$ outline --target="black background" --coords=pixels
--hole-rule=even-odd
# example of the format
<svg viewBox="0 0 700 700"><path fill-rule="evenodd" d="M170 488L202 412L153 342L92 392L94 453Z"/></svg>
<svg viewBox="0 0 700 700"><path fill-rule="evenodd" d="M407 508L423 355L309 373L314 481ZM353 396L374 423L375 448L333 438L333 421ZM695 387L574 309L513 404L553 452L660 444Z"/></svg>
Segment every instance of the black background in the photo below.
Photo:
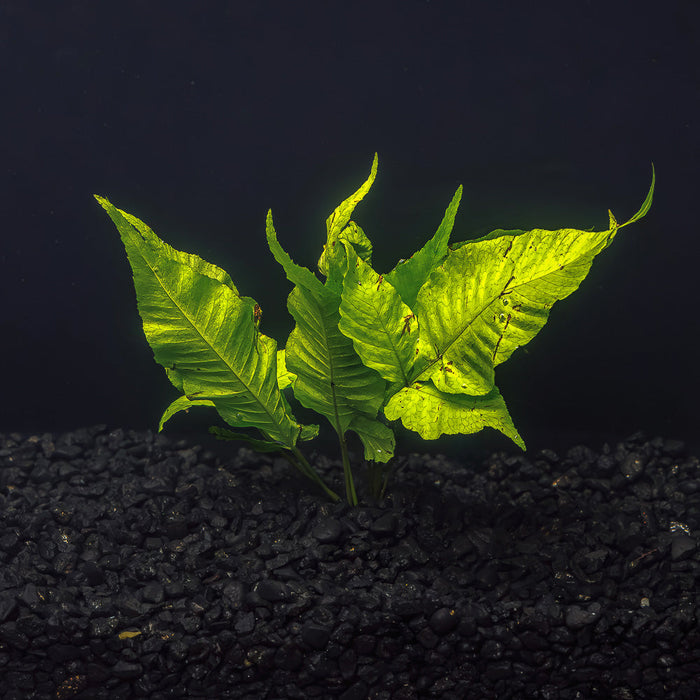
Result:
<svg viewBox="0 0 700 700"><path fill-rule="evenodd" d="M625 437L636 429L697 444L698 348L697 278L698 232L694 212L700 178L698 122L700 87L700 8L697 2L634 3L588 2L293 2L23 2L0 2L0 56L3 68L0 147L2 213L0 351L2 371L1 431L58 431L98 423L141 429L153 427L176 394L143 338L128 262L116 230L91 195L97 192L149 224L167 242L225 268L243 294L254 297L263 308L263 331L283 345L293 324L286 310L287 280L264 243L265 213L272 208L280 242L296 261L313 269L324 241L326 215L366 178L375 150L380 157L378 181L354 215L374 243L376 268L385 271L417 249L434 232L459 182L465 191L452 240L465 240L498 228L607 228L607 208L624 221L638 209L649 186L652 160L658 176L654 207L644 220L623 230L574 295L556 305L542 333L497 370L497 382L515 423L530 448ZM507 439L491 431L423 444L398 427L399 449L458 451L477 444L516 450ZM220 420L205 409L173 418L171 431L196 431Z"/></svg>

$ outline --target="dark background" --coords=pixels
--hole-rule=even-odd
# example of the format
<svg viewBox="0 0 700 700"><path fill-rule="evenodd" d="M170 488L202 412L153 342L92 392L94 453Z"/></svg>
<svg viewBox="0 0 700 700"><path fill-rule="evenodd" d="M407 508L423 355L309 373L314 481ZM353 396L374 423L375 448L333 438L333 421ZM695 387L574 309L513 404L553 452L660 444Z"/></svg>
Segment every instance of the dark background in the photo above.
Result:
<svg viewBox="0 0 700 700"><path fill-rule="evenodd" d="M225 268L244 294L254 297L264 309L263 330L283 347L293 324L285 308L289 284L265 245L265 212L272 207L280 241L298 263L314 268L324 240L326 215L366 178L375 150L380 158L378 181L354 216L375 243L375 267L385 272L417 249L434 232L459 182L465 191L452 240L465 240L498 228L607 228L607 208L624 221L638 209L649 186L652 160L658 176L654 207L644 220L621 231L613 246L598 259L578 292L556 305L541 335L497 369L497 381L515 423L530 448L623 438L637 429L698 445L697 294L698 231L694 215L700 181L698 114L700 90L700 4L693 0L649 4L598 2L323 2L20 2L0 2L1 124L0 358L2 369L0 431L60 431L97 423L140 429L153 427L175 394L142 335L128 263L116 229L91 196L98 192L145 221L167 242ZM461 451L473 445L518 450L495 431L422 443L398 427L399 450ZM173 418L171 431L197 431L220 420L205 409Z"/></svg>

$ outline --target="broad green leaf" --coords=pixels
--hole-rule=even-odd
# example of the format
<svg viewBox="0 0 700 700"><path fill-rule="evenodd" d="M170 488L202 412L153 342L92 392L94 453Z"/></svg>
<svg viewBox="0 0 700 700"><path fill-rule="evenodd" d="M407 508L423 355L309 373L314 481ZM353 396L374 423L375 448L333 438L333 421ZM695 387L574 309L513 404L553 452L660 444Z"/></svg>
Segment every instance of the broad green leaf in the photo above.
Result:
<svg viewBox="0 0 700 700"><path fill-rule="evenodd" d="M399 293L404 303L413 308L420 287L424 284L435 267L444 258L448 251L448 243L462 195L462 186L460 185L452 199L434 236L418 251L407 260L401 262L389 273L385 277Z"/></svg>
<svg viewBox="0 0 700 700"><path fill-rule="evenodd" d="M259 332L254 319L255 303L251 298L241 297L225 272L195 256L176 251L158 238L143 222L117 209L107 199L96 197L119 230L133 271L138 305L146 337L153 350L156 361L166 369L169 379L192 402L211 401L222 418L235 427L252 426L258 428L271 439L288 446L295 444L300 428L295 422L277 385L276 342Z"/></svg>
<svg viewBox="0 0 700 700"><path fill-rule="evenodd" d="M449 252L447 258L433 273L418 295L414 309L420 325L420 352L431 364L420 376L421 381L430 378L441 391L478 395L490 393L494 385L494 367L508 359L515 349L528 343L546 323L552 305L575 291L588 272L595 256L609 244L617 231L588 232L571 229L549 231L536 229L531 231L495 231L481 239L470 242Z"/></svg>
<svg viewBox="0 0 700 700"><path fill-rule="evenodd" d="M406 387L393 396L383 411L389 420L400 420L406 428L417 432L425 439L437 439L443 434L468 434L478 432L486 427L495 428L511 439L524 450L525 444L515 428L509 415L504 401L497 388L493 387L487 395L475 396L440 392L432 383L415 382L411 387Z"/></svg>
<svg viewBox="0 0 700 700"><path fill-rule="evenodd" d="M339 300L331 295L319 299L304 288L296 287L289 295L288 307L297 324L290 335L285 350L286 365L296 376L293 385L294 395L306 408L310 408L327 417L340 433L345 433L357 413L374 417L381 405L384 388L384 382L378 374L363 365L353 348L352 342L337 329L340 318L338 310Z"/></svg>
<svg viewBox="0 0 700 700"><path fill-rule="evenodd" d="M326 220L327 240L318 263L319 271L327 278L335 277L337 273L333 268L333 263L336 259L336 253L341 252L340 248L337 252L335 248L339 235L348 224L356 206L363 199L370 189L376 177L378 165L378 155L375 153L369 177L356 191L336 208ZM371 244L360 228L356 227L363 238L362 245L358 247L358 254L364 255L359 251L369 244L369 252L371 256Z"/></svg>
<svg viewBox="0 0 700 700"><path fill-rule="evenodd" d="M379 275L365 262L357 256L352 246L341 238L344 243L348 258L348 270L344 281L340 311L341 317L339 327L342 333L352 340L354 348L364 364L378 372L388 383L407 387L411 381L417 353L418 327L411 309L403 303L397 291L383 276Z"/></svg>
<svg viewBox="0 0 700 700"><path fill-rule="evenodd" d="M309 270L294 263L278 242L271 215L267 216L267 240L274 257L282 266L289 280L296 285L288 297L288 308L296 322L285 349L285 364L288 371L295 375L292 385L296 397L302 405L324 415L340 435L344 434L358 414L374 421L382 402L385 383L375 371L363 365L350 340L338 330L340 295L332 286L322 284Z"/></svg>

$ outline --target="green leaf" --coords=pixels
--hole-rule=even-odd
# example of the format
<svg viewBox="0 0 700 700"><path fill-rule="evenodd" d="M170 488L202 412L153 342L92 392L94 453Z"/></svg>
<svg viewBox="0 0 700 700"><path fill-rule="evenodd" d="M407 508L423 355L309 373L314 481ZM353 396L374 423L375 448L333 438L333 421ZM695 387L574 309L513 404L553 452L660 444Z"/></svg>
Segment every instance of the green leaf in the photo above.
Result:
<svg viewBox="0 0 700 700"><path fill-rule="evenodd" d="M363 443L364 449L364 459L384 463L388 462L393 456L395 448L395 437L393 431L389 427L377 420L367 418L367 417L358 413L353 419L350 425L350 429L357 433Z"/></svg>
<svg viewBox="0 0 700 700"><path fill-rule="evenodd" d="M279 389L282 390L291 387L296 376L288 370L286 366L285 354L285 350L277 350L277 377Z"/></svg>
<svg viewBox="0 0 700 700"><path fill-rule="evenodd" d="M397 291L383 276L379 275L365 262L357 256L352 245L341 238L345 246L348 259L348 270L344 280L340 312L341 316L339 327L342 333L352 340L354 348L364 364L375 370L389 383L398 385L395 390L410 384L417 353L418 333L417 324L410 308L403 303Z"/></svg>
<svg viewBox="0 0 700 700"><path fill-rule="evenodd" d="M119 230L133 271L139 312L143 321L144 332L158 362L166 369L169 379L192 402L211 401L221 417L232 426L256 426L270 438L290 447L295 444L300 428L294 420L277 385L276 344L274 340L260 333L254 320L255 301L239 295L229 276L221 269L195 256L177 251L163 242L140 220L117 209L107 199L96 197Z"/></svg>
<svg viewBox="0 0 700 700"><path fill-rule="evenodd" d="M299 435L299 439L303 441L308 441L313 439L317 437L319 432L319 424L305 424L301 426L301 431Z"/></svg>
<svg viewBox="0 0 700 700"><path fill-rule="evenodd" d="M269 247L275 258L282 266L289 280L296 285L288 297L288 308L297 324L290 335L285 350L286 370L295 375L292 386L296 397L302 405L326 416L340 436L347 430L358 414L374 420L382 402L385 381L373 370L363 365L350 340L341 333L338 327L340 319L340 296L331 285L323 285L309 270L294 263L278 242L271 215L267 216L267 236Z"/></svg>
<svg viewBox="0 0 700 700"><path fill-rule="evenodd" d="M266 234L268 245L275 259L283 268L288 280L297 286L305 288L311 293L321 298L326 294L323 283L307 268L294 263L290 256L279 244L274 226L272 213L269 209L266 220Z"/></svg>
<svg viewBox="0 0 700 700"><path fill-rule="evenodd" d="M214 426L209 428L209 433L213 435L219 440L240 441L247 443L254 449L259 452L269 453L276 452L284 452L285 447L279 443L271 441L253 438L249 435L244 433L235 432L224 428Z"/></svg>
<svg viewBox="0 0 700 700"><path fill-rule="evenodd" d="M295 396L306 408L310 408L327 417L340 433L345 433L356 414L375 415L381 404L384 384L380 376L363 365L353 348L351 341L338 331L339 315L338 311L339 301L331 296L321 299L315 297L308 290L297 287L290 293L288 307L297 324L290 335L286 347L286 365L296 376L293 386Z"/></svg>
<svg viewBox="0 0 700 700"><path fill-rule="evenodd" d="M236 432L223 428L214 426L209 428L209 432L221 440L236 441L241 441L247 443L256 451L270 453L274 452L285 453L289 448L276 442L268 440L263 440L254 438L247 434ZM310 439L316 436L318 431L316 426L316 430L306 439Z"/></svg>
<svg viewBox="0 0 700 700"><path fill-rule="evenodd" d="M481 239L464 244L451 251L420 291L414 309L420 325L420 354L430 363L418 378L422 380L431 379L440 391L478 395L490 393L494 385L494 368L509 358L515 349L528 343L546 323L551 305L572 293L588 273L594 257L609 244L616 231L591 232L569 229L550 231L537 229L529 232L496 230Z"/></svg>
<svg viewBox="0 0 700 700"><path fill-rule="evenodd" d="M651 184L646 197L640 209L625 223L618 227L621 228L637 221L645 216L651 208L655 186L655 169L652 162L652 177ZM612 212L608 211L612 222L614 219Z"/></svg>
<svg viewBox="0 0 700 700"><path fill-rule="evenodd" d="M240 294L227 272L195 255L176 250L163 241L144 223L136 217L115 207L105 198L95 194L96 200L101 204L116 225L113 214L120 220L121 224L129 234L134 233L124 224L124 220L136 229L142 240L139 242L142 248L146 246L150 248L154 256L163 256L187 266L196 272L205 275L222 283L229 287L236 295ZM132 248L127 247L127 255L130 261ZM139 252L136 261L140 271ZM124 236L121 229L117 226L123 241Z"/></svg>
<svg viewBox="0 0 700 700"><path fill-rule="evenodd" d="M338 281L338 277L342 278L343 270L336 269L338 264L344 265L344 258L342 249L335 249L340 234L347 226L354 210L358 203L363 199L370 189L376 177L378 165L378 155L375 153L369 177L354 193L340 204L326 220L327 240L318 263L319 270L325 277ZM358 240L354 241L357 245L358 253L362 256L371 255L371 244L360 228L355 226L356 231L352 235L357 235ZM339 253L341 257L339 262L336 258Z"/></svg>
<svg viewBox="0 0 700 700"><path fill-rule="evenodd" d="M405 427L419 433L423 439L437 439L443 434L466 434L478 432L486 427L495 428L511 439L524 450L525 444L515 428L509 415L504 401L497 388L493 387L488 394L477 396L441 392L431 383L416 382L410 387L406 387L392 397L383 412L390 421L400 419Z"/></svg>
<svg viewBox="0 0 700 700"><path fill-rule="evenodd" d="M172 416L181 411L187 412L194 406L215 407L213 402L207 399L201 400L191 400L186 396L181 396L174 400L166 410L161 417L159 424L158 432L162 431L165 424Z"/></svg>
<svg viewBox="0 0 700 700"><path fill-rule="evenodd" d="M448 244L462 195L462 186L460 185L452 199L434 236L418 251L407 260L401 262L389 273L385 277L399 293L404 303L413 308L419 290L426 281L436 265L442 261L448 251Z"/></svg>
<svg viewBox="0 0 700 700"><path fill-rule="evenodd" d="M350 243L358 256L362 260L371 266L373 249L371 242L360 227L352 220L342 231L337 240L341 239ZM343 252L342 248L338 248L341 256Z"/></svg>

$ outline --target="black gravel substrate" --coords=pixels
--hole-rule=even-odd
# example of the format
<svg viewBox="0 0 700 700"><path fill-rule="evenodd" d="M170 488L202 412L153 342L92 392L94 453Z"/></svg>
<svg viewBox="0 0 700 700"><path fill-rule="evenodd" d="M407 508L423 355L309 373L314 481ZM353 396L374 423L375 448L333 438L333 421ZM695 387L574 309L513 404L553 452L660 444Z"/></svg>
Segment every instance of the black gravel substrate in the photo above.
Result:
<svg viewBox="0 0 700 700"><path fill-rule="evenodd" d="M573 447L564 457L548 451L520 456L493 455L482 464L458 464L438 455L400 457L384 503L354 508L329 502L284 461L242 449L227 459L208 449L157 435L96 426L64 434L0 435L0 699L133 698L322 698L404 700L415 698L700 698L700 548L700 464L680 442L636 435L611 448ZM314 466L340 492L341 463L315 457Z"/></svg>

